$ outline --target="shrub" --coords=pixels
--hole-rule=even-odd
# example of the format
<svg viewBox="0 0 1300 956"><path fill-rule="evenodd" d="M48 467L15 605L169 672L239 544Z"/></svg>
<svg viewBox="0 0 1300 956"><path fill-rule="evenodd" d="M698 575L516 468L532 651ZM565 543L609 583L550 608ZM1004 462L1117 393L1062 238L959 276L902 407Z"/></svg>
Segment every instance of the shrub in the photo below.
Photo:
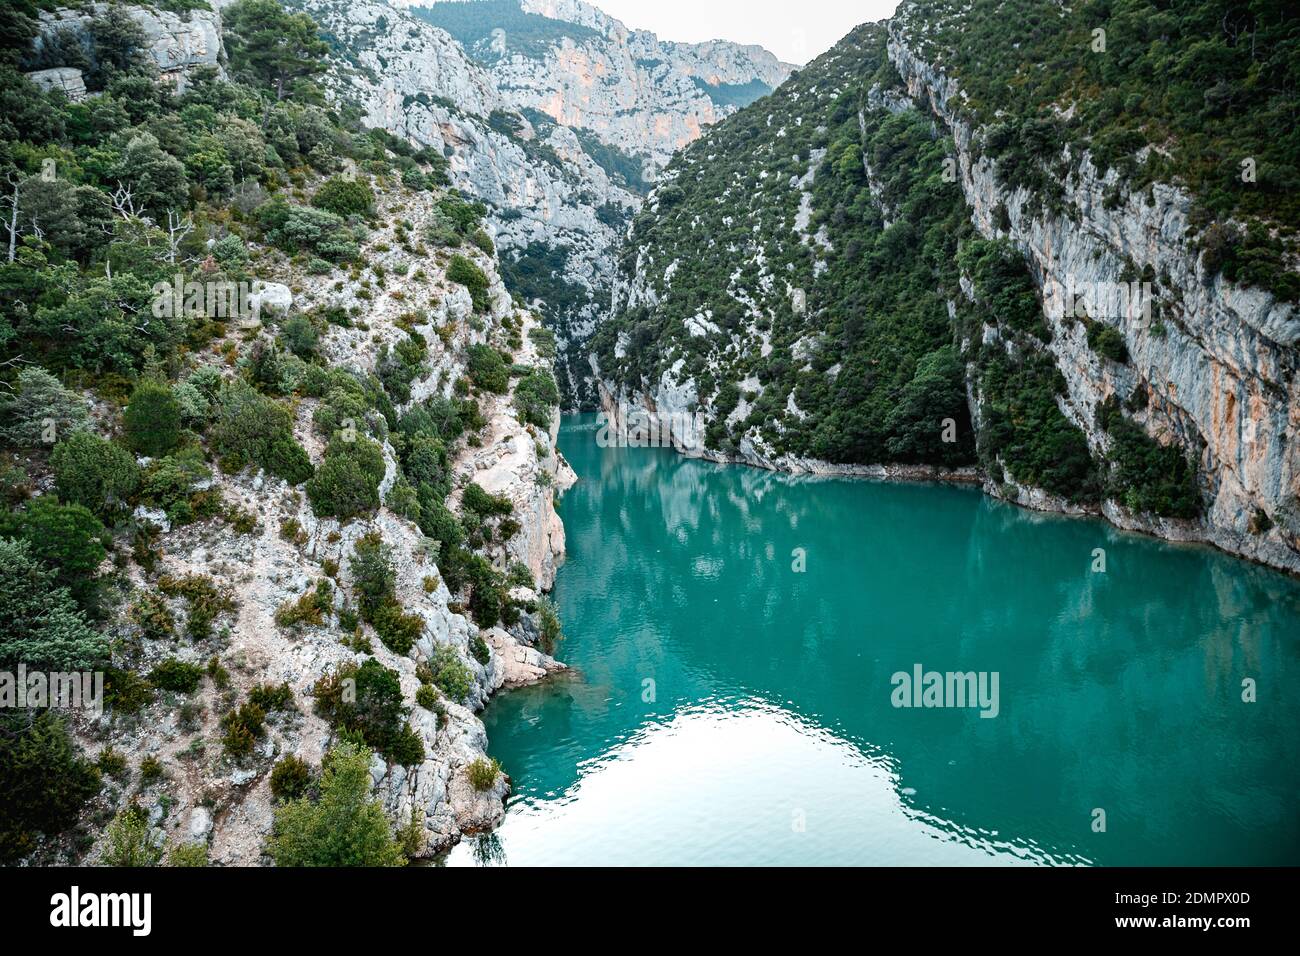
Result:
<svg viewBox="0 0 1300 956"><path fill-rule="evenodd" d="M481 792L486 792L494 786L500 773L500 763L494 758L478 757L467 766L467 776L474 789Z"/></svg>
<svg viewBox="0 0 1300 956"><path fill-rule="evenodd" d="M246 702L238 708L227 713L221 720L221 725L224 731L223 746L227 754L237 757L242 757L252 752L255 743L264 733L265 710L250 702Z"/></svg>
<svg viewBox="0 0 1300 956"><path fill-rule="evenodd" d="M490 649L488 645L481 635L476 634L469 640L469 647L472 657L481 665L486 666L490 659Z"/></svg>
<svg viewBox="0 0 1300 956"><path fill-rule="evenodd" d="M287 601L277 609L274 619L276 624L281 627L295 629L305 626L321 626L333 608L333 587L328 579L322 578L314 587L307 590L298 599Z"/></svg>
<svg viewBox="0 0 1300 956"><path fill-rule="evenodd" d="M486 275L474 262L462 255L457 254L452 257L447 270L447 280L465 286L470 294L475 312L486 312L490 305L488 294L490 283Z"/></svg>
<svg viewBox="0 0 1300 956"><path fill-rule="evenodd" d="M100 788L100 775L96 767L78 754L63 719L50 710L35 713L0 712L0 792L5 796L0 802L0 862L12 863L35 849L37 836L57 834L74 824L83 806Z"/></svg>
<svg viewBox="0 0 1300 956"><path fill-rule="evenodd" d="M140 470L133 456L121 447L86 430L77 430L56 445L51 456L51 464L59 496L64 501L83 505L101 517L126 508L127 499L136 491L140 481Z"/></svg>
<svg viewBox="0 0 1300 956"><path fill-rule="evenodd" d="M409 614L404 612L400 604L393 600L384 602L373 616L371 623L383 644L395 653L401 655L407 654L421 635L424 625L424 619L417 614Z"/></svg>
<svg viewBox="0 0 1300 956"><path fill-rule="evenodd" d="M162 858L163 850L151 840L147 814L135 804L131 804L116 815L105 831L105 846L101 859L102 865L114 867L147 867L156 866Z"/></svg>
<svg viewBox="0 0 1300 956"><path fill-rule="evenodd" d="M353 579L353 585L362 619L370 620L395 592L396 574L392 558L392 552L377 532L370 532L357 540L349 564L349 569Z"/></svg>
<svg viewBox="0 0 1300 956"><path fill-rule="evenodd" d="M510 500L503 496L495 496L488 493L478 484L472 482L465 487L463 494L462 503L466 510L481 519L496 516L503 516L511 514L513 510L513 506Z"/></svg>
<svg viewBox="0 0 1300 956"><path fill-rule="evenodd" d="M293 693L287 682L283 682L279 685L264 684L253 687L248 694L248 702L265 712L297 710Z"/></svg>
<svg viewBox="0 0 1300 956"><path fill-rule="evenodd" d="M223 470L235 472L253 463L295 486L311 476L310 458L293 437L291 416L287 409L274 400L259 394L241 380L230 384L222 390L217 420L211 434L213 448L221 458Z"/></svg>
<svg viewBox="0 0 1300 956"><path fill-rule="evenodd" d="M343 521L376 511L380 504L379 488L385 473L385 464L382 452L377 444L361 437L351 442L338 438L330 442L323 461L316 473L306 484L306 491L315 513L320 517L333 517Z"/></svg>
<svg viewBox="0 0 1300 956"><path fill-rule="evenodd" d="M33 447L51 443L87 425L89 418L87 403L80 395L66 388L52 375L43 369L33 367L22 370L17 377L15 394L0 402L0 438L16 447Z"/></svg>
<svg viewBox="0 0 1300 956"><path fill-rule="evenodd" d="M126 757L109 745L100 752L96 765L102 774L118 780L124 779L128 775L129 769Z"/></svg>
<svg viewBox="0 0 1300 956"><path fill-rule="evenodd" d="M375 197L371 187L361 179L347 179L340 177L332 177L319 188L312 199L312 205L343 217L354 215L365 216L370 215L373 211Z"/></svg>
<svg viewBox="0 0 1300 956"><path fill-rule="evenodd" d="M164 575L158 582L159 589L167 596L184 598L188 607L187 631L192 640L203 640L211 635L212 624L220 614L234 612L238 605L229 593L217 587L210 577L203 575L190 575L183 577Z"/></svg>
<svg viewBox="0 0 1300 956"><path fill-rule="evenodd" d="M137 453L156 458L166 455L178 446L181 436L181 409L167 384L151 381L144 381L135 389L124 413L124 427L128 443Z"/></svg>
<svg viewBox="0 0 1300 956"><path fill-rule="evenodd" d="M543 369L533 369L520 379L516 386L514 397L514 402L521 421L531 424L543 429L549 428L552 416L559 403L559 391L554 378L550 371Z"/></svg>
<svg viewBox="0 0 1300 956"><path fill-rule="evenodd" d="M434 649L434 653L428 664L430 675L430 682L451 699L463 703L470 693L473 683L473 674L453 648L447 645L440 645Z"/></svg>
<svg viewBox="0 0 1300 956"><path fill-rule="evenodd" d="M380 804L369 797L371 786L369 750L344 741L329 752L324 763L319 800L313 803L303 799L294 800L276 808L273 832L266 849L277 866L365 866L403 866L406 860L401 847L393 837L389 823Z"/></svg>
<svg viewBox="0 0 1300 956"><path fill-rule="evenodd" d="M93 604L97 586L95 579L97 570L106 553L103 543L105 529L98 519L82 505L61 505L51 496L42 496L31 501L24 511L7 514L0 512L0 535L24 539L30 548L30 554L54 569L54 581L57 586L65 587L80 604L87 607Z"/></svg>
<svg viewBox="0 0 1300 956"><path fill-rule="evenodd" d="M0 538L0 644L0 667L10 667L21 661L33 669L62 670L84 670L108 660L108 643L87 621L66 590L56 586L54 572L36 558L27 542Z"/></svg>
<svg viewBox="0 0 1300 956"><path fill-rule="evenodd" d="M553 655L559 644L563 639L562 627L556 606L553 601L548 598L543 598L538 605L539 646L544 653Z"/></svg>
<svg viewBox="0 0 1300 956"><path fill-rule="evenodd" d="M194 693L200 685L204 672L203 667L171 658L167 658L152 669L148 676L149 682L159 689L188 694Z"/></svg>
<svg viewBox="0 0 1300 956"><path fill-rule="evenodd" d="M271 774L270 786L274 798L279 801L289 801L305 797L311 787L313 774L311 766L305 761L294 755L289 755L276 763Z"/></svg>
<svg viewBox="0 0 1300 956"><path fill-rule="evenodd" d="M407 714L398 674L370 658L361 665L349 663L319 680L313 689L317 713L333 726L362 740L389 759L407 764L423 761L423 749L417 736L413 741L405 720Z"/></svg>
<svg viewBox="0 0 1300 956"><path fill-rule="evenodd" d="M203 843L188 843L174 846L168 855L166 865L172 867L208 867L208 849Z"/></svg>
<svg viewBox="0 0 1300 956"><path fill-rule="evenodd" d="M470 345L467 351L467 372L472 382L478 387L497 394L503 394L509 389L509 369L499 352L485 344Z"/></svg>
<svg viewBox="0 0 1300 956"><path fill-rule="evenodd" d="M141 786L148 786L157 781L163 777L163 768L161 763L155 756L147 756L142 759L140 766L140 770Z"/></svg>

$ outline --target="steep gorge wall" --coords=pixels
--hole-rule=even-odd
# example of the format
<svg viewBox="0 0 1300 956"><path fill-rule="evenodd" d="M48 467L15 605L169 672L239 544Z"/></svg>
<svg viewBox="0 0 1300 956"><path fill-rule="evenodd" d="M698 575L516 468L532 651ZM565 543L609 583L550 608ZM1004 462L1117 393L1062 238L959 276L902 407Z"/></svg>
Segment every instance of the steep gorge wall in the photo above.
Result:
<svg viewBox="0 0 1300 956"><path fill-rule="evenodd" d="M1300 424L1299 319L1295 309L1261 289L1235 285L1219 275L1208 275L1199 260L1189 225L1192 196L1176 186L1157 183L1142 191L1126 192L1117 207L1103 200L1118 174L1099 175L1087 153L1070 157L1073 172L1064 184L1066 213L1053 215L1037 209L1027 188L1009 190L1000 183L995 163L974 148L979 133L960 118L961 91L953 80L912 52L904 23L890 24L888 53L909 91L943 123L956 145L959 177L976 229L987 238L1010 238L1026 255L1039 287L1118 283L1124 275L1150 267L1161 280L1157 296L1163 320L1158 326L1136 310L1107 318L1121 331L1131 360L1125 364L1110 361L1089 350L1081 325L1049 315L1053 333L1049 347L1068 384L1064 413L1084 430L1095 453L1108 451L1108 438L1096 422L1096 408L1112 394L1124 402L1139 388L1147 393L1146 409L1133 417L1158 441L1176 443L1196 457L1209 503L1203 521L1160 520L1131 513L1113 501L1103 505L1106 516L1118 525L1177 540L1206 540L1230 552L1300 573L1300 445L1288 440ZM1251 532L1261 511L1274 525L1267 533Z"/></svg>

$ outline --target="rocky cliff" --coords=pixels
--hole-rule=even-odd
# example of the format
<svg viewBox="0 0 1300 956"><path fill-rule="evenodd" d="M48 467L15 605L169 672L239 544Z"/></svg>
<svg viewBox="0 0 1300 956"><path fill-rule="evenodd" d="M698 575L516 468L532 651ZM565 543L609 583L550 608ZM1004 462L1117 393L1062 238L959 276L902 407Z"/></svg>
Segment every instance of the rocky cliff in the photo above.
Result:
<svg viewBox="0 0 1300 956"><path fill-rule="evenodd" d="M1049 348L1068 385L1064 408L1100 456L1108 453L1111 441L1097 422L1095 410L1113 395L1125 401L1137 392L1143 395L1138 421L1158 441L1177 444L1198 458L1208 505L1202 521L1191 524L1136 514L1115 501L1104 502L1105 515L1116 524L1178 540L1203 540L1271 565L1300 572L1300 445L1290 439L1300 421L1300 317L1294 304L1281 301L1264 289L1235 283L1206 269L1197 244L1204 231L1190 225L1194 198L1186 188L1157 181L1144 190L1124 190L1120 201L1107 200L1120 178L1118 170L1098 171L1090 154L1065 148L1064 208L1046 214L1026 188L1007 189L991 157L974 155L978 134L952 107L963 98L958 84L915 52L909 37L915 23L905 15L890 24L888 50L910 96L943 124L955 143L961 186L977 230L988 238L1010 238L1025 254L1040 290L1112 286L1134 273L1159 276L1160 324L1137 307L1112 315L1131 360L1120 364L1095 354L1088 346L1083 327L1057 315ZM1257 529L1261 512L1273 527L1264 534Z"/></svg>
<svg viewBox="0 0 1300 956"><path fill-rule="evenodd" d="M187 73L196 67L207 66L221 70L222 48L220 14L214 10L193 10L177 13L162 9L131 6L123 8L142 29L148 45L148 53L163 81L183 92ZM47 48L55 44L62 35L83 38L91 18L104 12L110 6L105 3L92 3L83 8L44 10L39 13L40 31L34 42L31 57L38 61L44 56ZM80 100L87 91L81 69L66 66L28 72L28 76L42 88L63 90L73 100Z"/></svg>
<svg viewBox="0 0 1300 956"><path fill-rule="evenodd" d="M1043 139L1036 159L995 147L1017 123L984 87L981 108L937 57L951 63L981 63L978 52L964 47L959 8L946 45L934 41L942 20L929 8L907 4L885 28L861 28L766 101L719 125L671 164L630 234L615 291L613 320L594 344L592 360L608 411L643 410L673 433L675 445L688 453L787 470L871 474L962 475L961 454L917 441L917 432L951 419L957 435L969 426L988 491L1029 507L1103 515L1117 525L1175 540L1203 541L1278 568L1300 572L1300 456L1292 436L1300 417L1297 371L1300 318L1280 272L1266 284L1232 277L1206 254L1216 231L1248 226L1207 216L1191 186L1169 171L1171 147L1132 144L1133 154L1100 162L1086 135ZM1060 308L1062 290L1116 289L1142 280L1146 294L1115 308ZM1173 487L1183 458L1192 464L1198 505L1171 505ZM914 283L877 264L919 261L927 267ZM1165 482L1160 496L1125 484L1156 459L1139 481ZM1069 481L1049 464L1053 458L1079 464ZM1076 105L1056 120L1027 120L1066 129ZM1295 258L1284 253L1276 270L1295 272ZM742 211L716 209L742 198Z"/></svg>
<svg viewBox="0 0 1300 956"><path fill-rule="evenodd" d="M411 706L409 721L424 747L424 760L408 767L373 757L375 792L393 821L423 820L424 855L434 854L466 833L489 828L501 820L507 780L500 776L489 790L478 790L466 779L468 765L485 754L488 739L476 713L499 688L530 683L563 667L537 648L537 629L526 615L513 625L480 629L454 600L439 572L438 555L416 525L385 508L370 519L346 522L316 517L304 494L262 471L214 475L206 486L248 519L248 531L236 534L223 522L202 521L173 528L162 514L141 515L157 523L158 573L175 580L206 581L226 602L212 624L229 683L209 685L182 706L170 696L130 718L111 714L79 728L84 745L93 752L110 746L133 764L151 757L166 767L163 779L144 785L136 800L172 844L207 841L214 864L257 865L272 824L271 766L288 754L318 765L335 733L311 705L316 682L341 666L373 658L399 674L405 699L415 699L419 668L449 648L471 677L463 701L444 697L441 712ZM523 365L545 365L528 336L538 320L514 306L491 257L476 252L475 261L489 278L490 310L476 315L467 290L446 278L447 254L421 257L404 248L398 230L422 228L435 208L431 194L392 189L382 193L377 218L388 225L371 233L362 252L389 277L378 294L360 275L329 282L303 276L287 259L269 253L266 273L279 308L242 327L239 354L246 356L270 339L284 311L354 310L365 318L347 327L330 327L319 347L331 367L364 375L376 371L379 354L416 331L430 343L430 353L400 411L437 394L447 398L464 371L467 347L498 338L502 322L520 320L524 344L514 356ZM451 463L456 499L470 483L510 501L519 530L508 542L489 545L485 553L501 568L514 561L526 566L537 590L516 589L515 597L528 602L550 587L565 548L554 500L574 479L555 446L558 413L549 430L519 423L507 395L485 397L480 409L488 423L476 447L463 447ZM345 609L354 586L350 557L358 540L376 531L392 551L396 600L419 620L419 635L408 655L397 654L374 638L364 656L341 640L330 619ZM297 706L269 716L265 735L246 759L234 761L201 741L221 738L220 712L252 688L288 685ZM286 626L280 613L324 580L334 584L323 622ZM312 420L321 400L306 399L296 404L294 434L317 462L325 450ZM143 638L144 657L205 661L205 641L184 647ZM392 439L381 441L387 474L380 491L387 497L398 469ZM491 649L485 660L472 649L480 639ZM186 616L186 601L172 600L178 620ZM136 568L133 583L147 590L149 583Z"/></svg>
<svg viewBox="0 0 1300 956"><path fill-rule="evenodd" d="M513 52L508 39L495 54L491 42L465 47L448 33L403 8L419 5L371 0L292 0L291 4L310 13L335 40L338 52L328 84L338 100L357 103L367 123L443 152L450 161L454 185L488 204L508 284L534 306L558 335L560 383L568 406L591 405L595 396L583 357L586 340L606 311L615 271L614 256L629 218L640 208L642 181L679 146L699 136L704 127L738 108L709 98L745 88L755 96L783 80L789 69L764 51L722 43L690 45L660 43L652 34L631 30L584 3L503 5L581 34L578 41L564 35L526 54ZM450 4L486 10L489 41L498 3Z"/></svg>

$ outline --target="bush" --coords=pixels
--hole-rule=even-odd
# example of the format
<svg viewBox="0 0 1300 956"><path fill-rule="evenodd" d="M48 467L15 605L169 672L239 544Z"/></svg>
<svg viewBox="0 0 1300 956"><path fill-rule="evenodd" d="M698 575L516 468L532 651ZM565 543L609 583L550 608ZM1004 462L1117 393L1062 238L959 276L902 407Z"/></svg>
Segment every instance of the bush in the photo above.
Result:
<svg viewBox="0 0 1300 956"><path fill-rule="evenodd" d="M463 703L469 695L473 684L473 674L461 659L454 649L446 645L438 645L428 664L430 675L430 682L451 699Z"/></svg>
<svg viewBox="0 0 1300 956"><path fill-rule="evenodd" d="M221 392L218 416L211 435L213 449L221 457L223 469L229 472L239 471L250 464L254 464L294 485L302 483L311 475L310 459L293 437L291 416L287 409L274 400L259 394L243 381L229 383Z"/></svg>
<svg viewBox="0 0 1300 956"><path fill-rule="evenodd" d="M500 773L500 763L495 759L478 757L467 766L467 775L470 782L476 791L485 792L491 789L495 784Z"/></svg>
<svg viewBox="0 0 1300 956"><path fill-rule="evenodd" d="M540 634L538 642L540 648L545 654L553 655L563 638L562 628L557 609L553 601L548 598L544 598L539 602L538 611L538 623Z"/></svg>
<svg viewBox="0 0 1300 956"><path fill-rule="evenodd" d="M313 689L316 712L335 728L363 741L389 759L407 765L421 762L424 756L422 744L417 735L413 737L405 722L407 713L398 674L372 658L359 665L349 663L319 680Z"/></svg>
<svg viewBox="0 0 1300 956"><path fill-rule="evenodd" d="M11 863L32 852L39 836L59 833L75 824L83 805L100 790L100 776L97 768L78 754L62 718L47 710L36 713L0 712L0 792L5 796L0 802L0 863Z"/></svg>
<svg viewBox="0 0 1300 956"><path fill-rule="evenodd" d="M294 755L289 755L277 762L273 769L270 782L271 791L275 799L281 802L300 799L306 796L311 787L313 775L311 766L305 761Z"/></svg>
<svg viewBox="0 0 1300 956"><path fill-rule="evenodd" d="M343 217L354 215L369 216L373 211L375 197L371 188L364 180L332 177L319 188L312 199L312 205Z"/></svg>
<svg viewBox="0 0 1300 956"><path fill-rule="evenodd" d="M485 273L469 259L457 253L451 259L447 272L448 280L465 286L469 292L476 312L486 312L490 305L488 294L490 283Z"/></svg>
<svg viewBox="0 0 1300 956"><path fill-rule="evenodd" d="M172 848L167 858L167 867L208 867L208 849L203 843L188 843L178 845Z"/></svg>
<svg viewBox="0 0 1300 956"><path fill-rule="evenodd" d="M371 623L383 644L396 654L403 655L407 654L421 635L424 625L424 619L417 614L407 614L394 599L384 603L374 615Z"/></svg>
<svg viewBox="0 0 1300 956"><path fill-rule="evenodd" d="M470 345L467 351L467 371L470 379L478 387L497 394L504 394L509 388L509 369L499 352L485 344Z"/></svg>
<svg viewBox="0 0 1300 956"><path fill-rule="evenodd" d="M234 612L237 607L235 600L228 592L217 587L210 577L203 575L189 575L181 578L165 575L157 581L160 591L169 597L181 597L186 600L188 607L187 632L194 641L203 640L211 635L212 624L220 614Z"/></svg>
<svg viewBox="0 0 1300 956"><path fill-rule="evenodd" d="M227 713L221 720L221 725L224 731L223 746L227 754L236 757L242 757L252 752L256 741L264 734L265 710L250 702L246 702L238 708Z"/></svg>
<svg viewBox="0 0 1300 956"><path fill-rule="evenodd" d="M144 381L135 389L124 413L124 426L128 443L137 453L155 458L166 455L176 448L181 439L181 408L167 384L151 381Z"/></svg>
<svg viewBox="0 0 1300 956"><path fill-rule="evenodd" d="M278 608L274 617L275 623L282 628L295 629L305 626L322 626L333 608L333 588L328 579L320 579L314 587L307 590L296 600L287 601Z"/></svg>
<svg viewBox="0 0 1300 956"><path fill-rule="evenodd" d="M106 532L99 520L82 505L61 505L51 496L42 496L31 501L24 511L6 514L0 511L0 535L24 539L29 545L31 554L53 568L55 585L65 587L84 608L93 605L97 589L96 571L107 554L103 544Z"/></svg>
<svg viewBox="0 0 1300 956"><path fill-rule="evenodd" d="M306 484L306 491L316 516L331 517L344 521L376 511L380 505L379 488L385 473L385 464L382 451L377 444L361 437L351 442L338 438L330 442L323 461L316 473Z"/></svg>
<svg viewBox="0 0 1300 956"><path fill-rule="evenodd" d="M273 832L266 850L278 866L349 866L384 867L405 865L405 857L379 802L370 799L371 780L369 750L344 741L329 752L324 763L319 800L313 803L303 799L294 800L276 809Z"/></svg>
<svg viewBox="0 0 1300 956"><path fill-rule="evenodd" d="M521 421L546 429L550 427L552 416L560 401L559 391L554 378L550 371L543 369L533 369L520 379L515 388L514 402Z"/></svg>
<svg viewBox="0 0 1300 956"><path fill-rule="evenodd" d="M108 660L108 642L88 623L66 590L56 586L53 572L34 556L27 542L0 538L0 650L0 667L12 667L21 661L32 669L61 670L87 670Z"/></svg>
<svg viewBox="0 0 1300 956"><path fill-rule="evenodd" d="M513 510L513 506L509 499L503 496L495 496L488 493L478 484L472 482L464 488L462 500L465 509L481 519L496 516L503 516L511 514Z"/></svg>
<svg viewBox="0 0 1300 956"><path fill-rule="evenodd" d="M489 662L491 656L489 647L487 643L481 635L476 634L469 640L469 647L472 657L481 665L486 666Z"/></svg>
<svg viewBox="0 0 1300 956"><path fill-rule="evenodd" d="M135 804L131 804L116 815L105 831L105 846L101 859L102 865L113 867L147 867L156 866L162 858L163 850L151 840L147 814Z"/></svg>
<svg viewBox="0 0 1300 956"><path fill-rule="evenodd" d="M102 517L116 513L126 508L128 499L140 485L140 470L133 456L117 444L99 437L85 429L74 432L56 445L51 456L51 466L60 498L66 502L80 504Z"/></svg>
<svg viewBox="0 0 1300 956"><path fill-rule="evenodd" d="M191 694L197 690L204 674L203 667L171 658L167 658L152 669L148 676L149 681L157 688L180 693Z"/></svg>
<svg viewBox="0 0 1300 956"><path fill-rule="evenodd" d="M358 539L348 566L353 579L353 589L357 598L359 610L363 619L370 620L395 593L396 573L392 558L392 552L377 532L370 532Z"/></svg>
<svg viewBox="0 0 1300 956"><path fill-rule="evenodd" d="M267 713L275 711L290 711L297 710L292 690L286 681L279 685L266 684L254 686L248 693L248 702Z"/></svg>
<svg viewBox="0 0 1300 956"><path fill-rule="evenodd" d="M42 368L26 368L17 375L15 395L0 402L0 436L5 442L18 447L33 447L54 442L87 425L89 418L87 403L80 395L66 388L52 375Z"/></svg>

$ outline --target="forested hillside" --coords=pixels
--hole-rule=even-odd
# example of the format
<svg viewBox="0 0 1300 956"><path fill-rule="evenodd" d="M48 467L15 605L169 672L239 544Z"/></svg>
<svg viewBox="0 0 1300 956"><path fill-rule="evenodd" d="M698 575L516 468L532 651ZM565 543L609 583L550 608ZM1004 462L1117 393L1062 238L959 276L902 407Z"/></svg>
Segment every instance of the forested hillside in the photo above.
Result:
<svg viewBox="0 0 1300 956"><path fill-rule="evenodd" d="M699 454L795 469L886 464L979 465L991 491L1037 507L1103 511L1115 521L1172 536L1199 536L1285 566L1297 565L1299 462L1286 435L1295 410L1296 320L1296 75L1300 20L1282 3L1098 1L1065 8L1043 0L903 3L893 21L859 28L769 96L726 120L677 156L636 221L621 257L613 318L592 339L608 402L630 399L662 414L702 410L709 425ZM1133 285L1144 289L1149 310L1054 309L1053 289Z"/></svg>
<svg viewBox="0 0 1300 956"><path fill-rule="evenodd" d="M447 188L446 161L330 107L318 85L327 45L314 21L271 0L239 0L217 16L196 0L148 6L83 5L40 19L54 5L22 0L0 9L0 207L8 246L0 255L0 573L4 590L0 667L105 674L103 712L8 708L0 718L0 861L174 862L402 863L500 817L504 779L483 755L486 739L473 711L500 685L546 672L559 630L543 599L562 543L551 504L566 467L552 445L558 394L550 369L555 340L503 290L483 206ZM207 63L176 68L166 44L189 24L215 30Z"/></svg>

